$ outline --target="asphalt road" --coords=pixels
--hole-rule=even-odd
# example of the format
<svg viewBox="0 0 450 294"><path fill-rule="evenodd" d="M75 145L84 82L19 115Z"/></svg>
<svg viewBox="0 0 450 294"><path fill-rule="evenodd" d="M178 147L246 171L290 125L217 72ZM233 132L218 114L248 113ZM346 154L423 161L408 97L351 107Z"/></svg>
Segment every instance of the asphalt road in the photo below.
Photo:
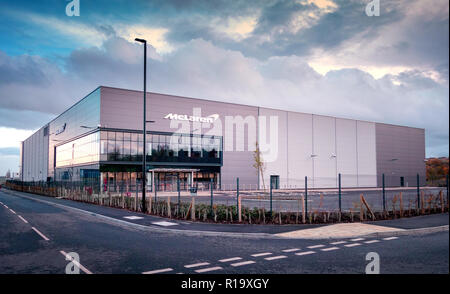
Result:
<svg viewBox="0 0 450 294"><path fill-rule="evenodd" d="M263 274L276 273L364 273L367 264L366 253L375 252L380 255L380 273L449 273L449 231L420 236L399 236L395 238L369 238L362 240L291 240L193 236L186 236L170 232L143 231L100 219L93 216L0 192L0 273L56 273L63 274L68 263L62 253L76 252L80 258L80 263L87 272L98 273L130 273L157 272L175 274L212 273L216 274L235 273ZM346 243L334 244L329 243L341 241Z"/></svg>

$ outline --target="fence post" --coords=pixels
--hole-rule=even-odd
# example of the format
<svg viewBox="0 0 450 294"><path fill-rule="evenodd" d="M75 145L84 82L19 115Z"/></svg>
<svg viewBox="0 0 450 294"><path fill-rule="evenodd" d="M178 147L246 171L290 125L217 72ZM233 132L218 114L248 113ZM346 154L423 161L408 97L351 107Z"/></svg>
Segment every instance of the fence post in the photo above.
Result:
<svg viewBox="0 0 450 294"><path fill-rule="evenodd" d="M417 183L417 197L418 209L420 209L420 188L419 175L418 173L416 177Z"/></svg>
<svg viewBox="0 0 450 294"><path fill-rule="evenodd" d="M447 205L449 205L449 174L447 174L446 176L446 180L447 196Z"/></svg>
<svg viewBox="0 0 450 294"><path fill-rule="evenodd" d="M385 199L386 201L385 194L385 175L383 172L382 177L382 192L383 196L382 194L383 198L383 210L385 213L386 209L386 203Z"/></svg>
<svg viewBox="0 0 450 294"><path fill-rule="evenodd" d="M338 176L338 180L339 196L339 210L340 214L342 212L341 201L341 174L340 172Z"/></svg>
<svg viewBox="0 0 450 294"><path fill-rule="evenodd" d="M236 214L238 214L239 198L239 177L235 180L237 181L236 184L237 185L236 192L237 190L236 194L237 192L236 196L237 194L236 201L237 201L236 204Z"/></svg>
<svg viewBox="0 0 450 294"><path fill-rule="evenodd" d="M305 176L305 213L307 216L308 212L308 195L307 180L307 176Z"/></svg>
<svg viewBox="0 0 450 294"><path fill-rule="evenodd" d="M272 180L270 177L270 212L272 215L272 188L273 190L272 185Z"/></svg>
<svg viewBox="0 0 450 294"><path fill-rule="evenodd" d="M177 180L177 185L178 199L178 203L177 216L180 217L180 207L181 203L180 194L180 180L178 175Z"/></svg>
<svg viewBox="0 0 450 294"><path fill-rule="evenodd" d="M210 192L211 196L210 203L211 208L210 209L211 216L213 216L213 180L211 177L210 182Z"/></svg>

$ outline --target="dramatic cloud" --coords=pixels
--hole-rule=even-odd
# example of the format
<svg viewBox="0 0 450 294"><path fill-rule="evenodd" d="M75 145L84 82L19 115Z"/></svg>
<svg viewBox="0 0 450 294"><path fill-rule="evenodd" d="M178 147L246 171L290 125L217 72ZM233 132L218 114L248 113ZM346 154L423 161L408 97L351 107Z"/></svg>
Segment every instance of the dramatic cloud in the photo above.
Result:
<svg viewBox="0 0 450 294"><path fill-rule="evenodd" d="M364 13L368 0L259 0L219 1L199 0L112 1L100 0L94 2L82 1L82 18L69 18L64 15L65 2L58 1L51 5L42 5L33 1L8 3L0 12L0 135L4 143L0 148L18 146L17 138L9 137L16 129L35 130L100 85L106 85L140 90L142 78L142 46L133 41L136 36L149 39L148 55L149 89L156 92L360 119L426 128L427 156L448 155L448 110L449 102L448 53L449 43L448 0L435 0L431 6L428 1L418 0L405 1L381 0L380 17L369 17Z"/></svg>

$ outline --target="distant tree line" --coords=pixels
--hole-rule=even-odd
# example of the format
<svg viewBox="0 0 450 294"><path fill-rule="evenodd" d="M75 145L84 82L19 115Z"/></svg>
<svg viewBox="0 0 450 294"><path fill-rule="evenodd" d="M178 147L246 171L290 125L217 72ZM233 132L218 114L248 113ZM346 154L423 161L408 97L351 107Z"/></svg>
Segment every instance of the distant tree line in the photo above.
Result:
<svg viewBox="0 0 450 294"><path fill-rule="evenodd" d="M426 161L426 171L427 183L430 185L446 186L446 176L448 175L449 171L449 158L447 157L442 157L438 158L428 158Z"/></svg>

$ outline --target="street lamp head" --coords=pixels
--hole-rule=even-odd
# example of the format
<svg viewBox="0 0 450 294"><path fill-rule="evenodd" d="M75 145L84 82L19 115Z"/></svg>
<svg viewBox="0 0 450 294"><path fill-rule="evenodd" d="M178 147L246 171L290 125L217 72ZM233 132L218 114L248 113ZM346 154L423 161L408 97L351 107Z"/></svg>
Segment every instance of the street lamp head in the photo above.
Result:
<svg viewBox="0 0 450 294"><path fill-rule="evenodd" d="M135 38L135 41L143 43L146 43L147 41L145 39Z"/></svg>

